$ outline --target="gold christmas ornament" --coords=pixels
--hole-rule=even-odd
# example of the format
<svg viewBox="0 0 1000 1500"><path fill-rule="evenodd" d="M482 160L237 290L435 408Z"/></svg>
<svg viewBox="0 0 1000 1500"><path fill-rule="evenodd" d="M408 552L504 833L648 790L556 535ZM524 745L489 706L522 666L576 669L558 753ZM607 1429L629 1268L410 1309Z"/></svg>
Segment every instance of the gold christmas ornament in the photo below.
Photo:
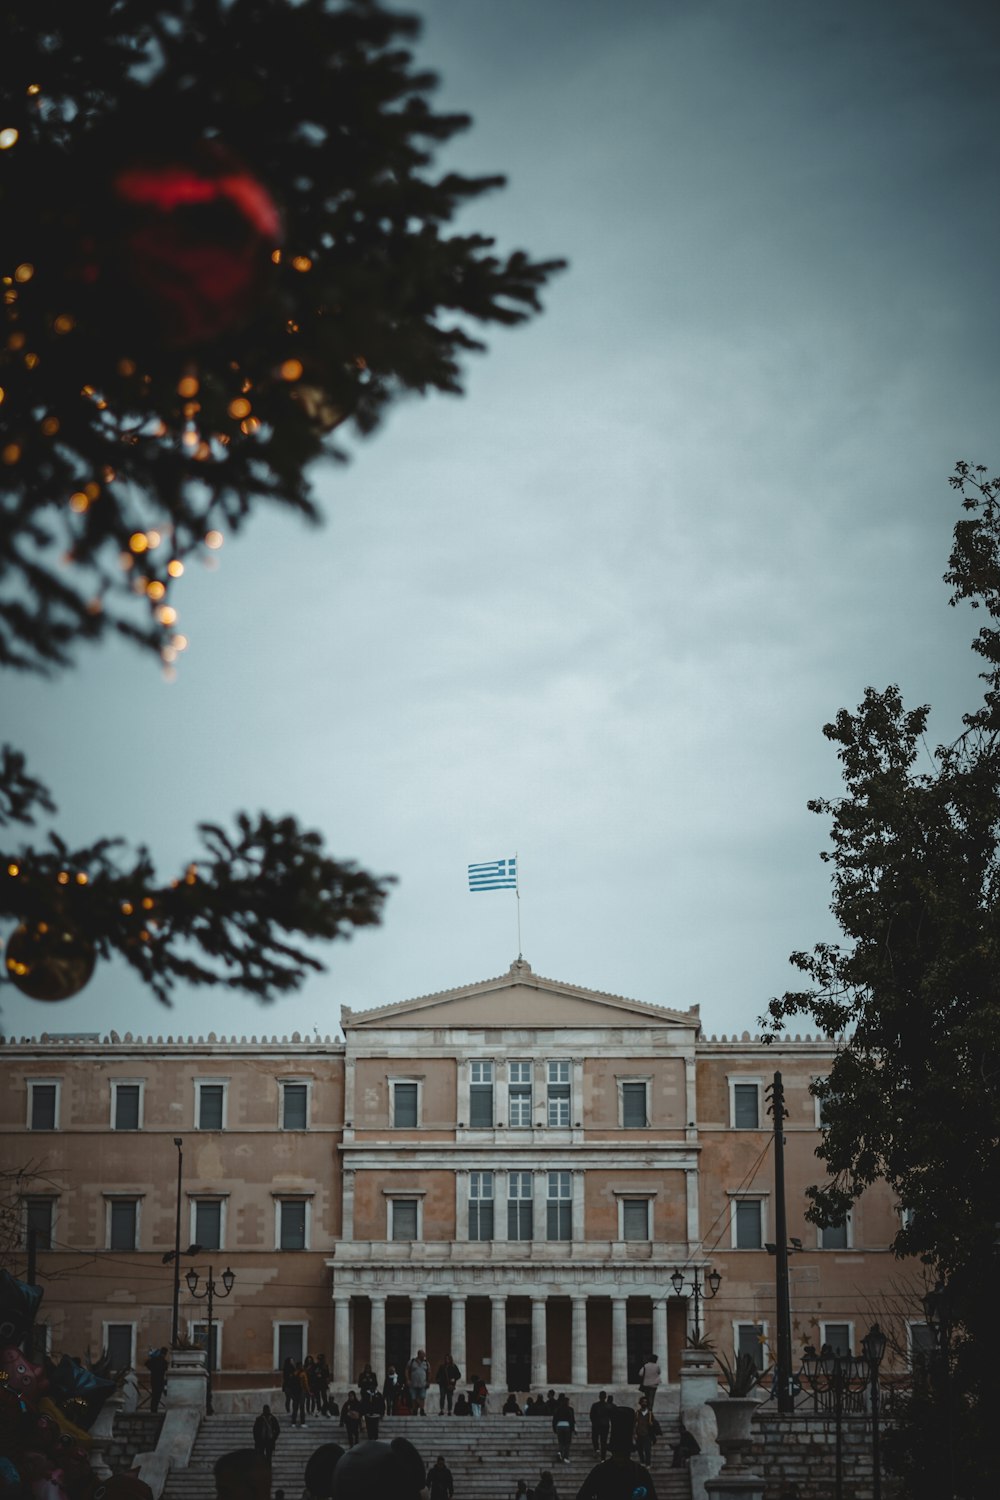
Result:
<svg viewBox="0 0 1000 1500"><path fill-rule="evenodd" d="M58 923L39 922L31 925L21 923L7 943L6 968L9 979L21 993L31 999L49 1002L62 1001L73 997L83 989L93 974L96 958L93 946L88 940Z"/></svg>

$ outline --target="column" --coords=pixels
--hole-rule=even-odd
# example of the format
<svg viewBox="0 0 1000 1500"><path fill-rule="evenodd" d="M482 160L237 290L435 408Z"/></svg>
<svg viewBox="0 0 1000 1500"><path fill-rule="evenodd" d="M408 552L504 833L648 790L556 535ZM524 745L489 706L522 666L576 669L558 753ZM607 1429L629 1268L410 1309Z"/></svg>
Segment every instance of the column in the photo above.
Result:
<svg viewBox="0 0 1000 1500"><path fill-rule="evenodd" d="M386 1294L370 1294L371 1318L370 1347L369 1359L372 1367L381 1382L385 1379L386 1340Z"/></svg>
<svg viewBox="0 0 1000 1500"><path fill-rule="evenodd" d="M469 1171L465 1169L459 1169L455 1174L455 1241L460 1242L467 1242L469 1237Z"/></svg>
<svg viewBox="0 0 1000 1500"><path fill-rule="evenodd" d="M695 1058L692 1054L685 1057L685 1139L691 1141L697 1139L697 1111L696 1066Z"/></svg>
<svg viewBox="0 0 1000 1500"><path fill-rule="evenodd" d="M334 1296L334 1318L333 1381L336 1390L343 1391L349 1388L351 1380L350 1339L350 1299L346 1296Z"/></svg>
<svg viewBox="0 0 1000 1500"><path fill-rule="evenodd" d="M612 1297L612 1383L617 1386L628 1385L627 1359L627 1297Z"/></svg>
<svg viewBox="0 0 1000 1500"><path fill-rule="evenodd" d="M571 1299L572 1317L571 1370L571 1383L576 1386L585 1386L588 1382L588 1377L586 1297L574 1295Z"/></svg>
<svg viewBox="0 0 1000 1500"><path fill-rule="evenodd" d="M412 1294L410 1298L411 1316L410 1336L411 1346L411 1356L419 1349L426 1349L426 1293Z"/></svg>
<svg viewBox="0 0 1000 1500"><path fill-rule="evenodd" d="M652 1329L653 1351L661 1367L664 1383L667 1379L668 1353L667 1318L667 1302L665 1297L658 1297L654 1295L652 1306Z"/></svg>
<svg viewBox="0 0 1000 1500"><path fill-rule="evenodd" d="M536 1390L544 1388L547 1383L547 1342L546 1319L546 1299L544 1295L538 1294L531 1297L531 1387Z"/></svg>
<svg viewBox="0 0 1000 1500"><path fill-rule="evenodd" d="M585 1229L585 1175L583 1169L573 1169L571 1181L572 1199L572 1237L574 1241L581 1241L586 1238Z"/></svg>
<svg viewBox="0 0 1000 1500"><path fill-rule="evenodd" d="M548 1240L547 1211L548 1175L546 1170L537 1171L533 1173L532 1185L533 1191L533 1240L541 1242Z"/></svg>
<svg viewBox="0 0 1000 1500"><path fill-rule="evenodd" d="M500 1243L506 1243L508 1238L508 1218L507 1214L509 1173L506 1169L494 1172L494 1241Z"/></svg>
<svg viewBox="0 0 1000 1500"><path fill-rule="evenodd" d="M491 1294L491 1374L488 1383L496 1393L505 1392L507 1387L506 1338L506 1294Z"/></svg>
<svg viewBox="0 0 1000 1500"><path fill-rule="evenodd" d="M354 1233L354 1211L355 1173L353 1169L344 1171L343 1180L342 1207L342 1237L345 1242L352 1240Z"/></svg>
<svg viewBox="0 0 1000 1500"><path fill-rule="evenodd" d="M466 1299L464 1295L451 1295L451 1353L462 1374L464 1380L467 1375L466 1364L467 1360L466 1343Z"/></svg>

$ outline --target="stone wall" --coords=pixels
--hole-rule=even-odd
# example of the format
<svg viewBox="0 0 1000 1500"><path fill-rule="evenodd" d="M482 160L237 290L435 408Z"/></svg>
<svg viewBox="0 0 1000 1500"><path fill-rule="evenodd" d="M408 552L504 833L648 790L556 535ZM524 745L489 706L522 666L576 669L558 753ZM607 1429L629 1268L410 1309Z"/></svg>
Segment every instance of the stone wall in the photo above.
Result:
<svg viewBox="0 0 1000 1500"><path fill-rule="evenodd" d="M136 1454L155 1450L164 1418L163 1412L155 1414L145 1413L124 1414L118 1413L114 1421L113 1438L106 1450L108 1465L114 1473L125 1472L131 1470Z"/></svg>
<svg viewBox="0 0 1000 1500"><path fill-rule="evenodd" d="M765 1500L836 1500L836 1421L831 1417L799 1413L789 1416L755 1415L750 1468L765 1479ZM841 1423L842 1445L842 1496L847 1500L873 1500L872 1437L870 1419L846 1416ZM899 1487L882 1471L882 1500L893 1500Z"/></svg>

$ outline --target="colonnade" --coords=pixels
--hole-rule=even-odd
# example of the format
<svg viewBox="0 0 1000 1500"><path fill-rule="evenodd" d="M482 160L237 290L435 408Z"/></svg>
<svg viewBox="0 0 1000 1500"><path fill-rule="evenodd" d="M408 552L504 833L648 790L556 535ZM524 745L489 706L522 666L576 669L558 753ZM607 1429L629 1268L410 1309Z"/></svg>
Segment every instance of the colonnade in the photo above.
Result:
<svg viewBox="0 0 1000 1500"><path fill-rule="evenodd" d="M571 1318L571 1385L589 1385L587 1321L588 1300L611 1301L611 1385L627 1385L627 1296L612 1294L606 1299L570 1292ZM546 1304L550 1295L543 1291L516 1294L530 1299L530 1388L546 1388L549 1384ZM334 1294L334 1387L345 1389L353 1378L353 1366L362 1362L359 1351L351 1352L350 1296ZM507 1389L507 1292L488 1293L491 1306L491 1360L489 1384L496 1390ZM364 1294L370 1305L370 1331L368 1361L383 1380L386 1367L386 1305L389 1293L369 1292ZM482 1294L450 1293L451 1321L448 1348L429 1352L432 1363L449 1351L463 1372L467 1366L466 1313L468 1296ZM427 1346L427 1293L409 1293L409 1354ZM665 1360L667 1345L667 1305L662 1296L652 1298L652 1347Z"/></svg>

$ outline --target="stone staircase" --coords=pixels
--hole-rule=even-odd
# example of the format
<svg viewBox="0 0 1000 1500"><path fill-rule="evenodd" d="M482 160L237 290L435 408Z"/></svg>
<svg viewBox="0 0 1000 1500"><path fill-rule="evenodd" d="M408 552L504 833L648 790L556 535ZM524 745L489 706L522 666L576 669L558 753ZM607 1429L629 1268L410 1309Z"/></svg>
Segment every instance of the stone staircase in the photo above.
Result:
<svg viewBox="0 0 1000 1500"><path fill-rule="evenodd" d="M442 1454L455 1480L455 1500L511 1500L520 1477L533 1487L543 1469L551 1470L561 1500L572 1500L595 1461L590 1444L589 1423L579 1418L568 1465L560 1464L549 1419L488 1415L480 1419L431 1416L384 1418L380 1428L380 1438L403 1436L416 1445L427 1468ZM214 1500L213 1464L221 1454L236 1448L252 1447L252 1414L216 1414L203 1420L188 1469L170 1472L162 1500ZM339 1420L312 1415L303 1429L293 1429L280 1407L274 1407L283 1426L272 1466L272 1493L281 1487L288 1500L301 1500L306 1462L317 1446L335 1441L347 1447ZM652 1469L659 1500L691 1500L688 1471L671 1469L672 1447L678 1436L676 1416L658 1411L664 1435L654 1446Z"/></svg>

